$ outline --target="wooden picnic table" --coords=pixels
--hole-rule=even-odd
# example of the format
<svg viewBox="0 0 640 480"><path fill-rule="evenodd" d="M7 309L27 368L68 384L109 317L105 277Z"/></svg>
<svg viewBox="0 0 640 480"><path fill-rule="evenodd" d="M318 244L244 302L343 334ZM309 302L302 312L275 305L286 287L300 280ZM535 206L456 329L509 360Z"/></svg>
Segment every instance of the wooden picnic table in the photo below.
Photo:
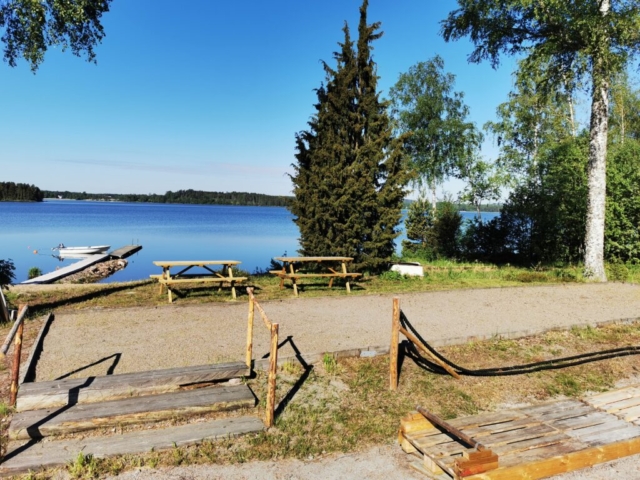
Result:
<svg viewBox="0 0 640 480"><path fill-rule="evenodd" d="M339 257L318 256L314 257L274 257L274 259L284 264L282 270L272 270L270 273L280 278L280 289L284 288L284 279L291 279L295 297L298 296L298 289L297 280L301 278L318 277L322 277L329 278L329 288L332 288L333 282L335 278L344 278L346 282L346 288L347 292L351 292L349 279L361 276L359 273L348 272L347 265L353 261L353 257ZM305 273L305 266L313 262L326 268L325 272L317 272ZM333 266L340 269L338 272Z"/></svg>
<svg viewBox="0 0 640 480"><path fill-rule="evenodd" d="M226 282L230 285L233 299L236 298L235 284L246 281L248 277L234 277L232 268L242 262L233 260L195 260L191 261L154 261L153 263L162 268L162 274L158 275L150 275L151 278L157 279L160 285L160 292L165 287L167 288L169 304L173 302L171 285L182 283L208 283L210 282L219 284L219 291L222 287L222 284ZM197 266L207 271L188 275L186 272ZM184 267L179 271L172 275L171 270L172 267ZM222 266L221 270L214 270L208 267L217 265Z"/></svg>

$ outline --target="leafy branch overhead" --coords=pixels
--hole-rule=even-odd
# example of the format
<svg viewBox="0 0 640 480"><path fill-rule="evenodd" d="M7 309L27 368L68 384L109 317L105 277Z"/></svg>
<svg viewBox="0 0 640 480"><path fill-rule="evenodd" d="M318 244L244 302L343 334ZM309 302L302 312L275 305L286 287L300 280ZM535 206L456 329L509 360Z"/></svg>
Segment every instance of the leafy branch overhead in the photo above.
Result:
<svg viewBox="0 0 640 480"><path fill-rule="evenodd" d="M64 51L68 49L76 56L85 55L88 61L95 62L95 54L94 47L101 42L105 35L101 21L102 15L109 11L110 0L7 0L0 3L0 29L4 30L0 39L4 45L4 60L12 67L16 67L18 59L22 58L28 62L34 74L42 62L49 47L59 47Z"/></svg>

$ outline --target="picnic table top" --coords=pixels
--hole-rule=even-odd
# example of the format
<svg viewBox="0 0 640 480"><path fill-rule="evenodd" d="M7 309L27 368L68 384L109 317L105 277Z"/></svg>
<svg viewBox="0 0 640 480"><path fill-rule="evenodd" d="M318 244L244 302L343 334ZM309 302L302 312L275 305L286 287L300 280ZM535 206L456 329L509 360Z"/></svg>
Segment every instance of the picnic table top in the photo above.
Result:
<svg viewBox="0 0 640 480"><path fill-rule="evenodd" d="M321 256L317 256L315 257L274 257L274 259L283 262L314 262L331 261L350 262L354 259L351 257L343 257Z"/></svg>
<svg viewBox="0 0 640 480"><path fill-rule="evenodd" d="M191 261L187 260L185 261L154 261L153 263L158 266L162 267L183 266L191 266L214 265L236 265L242 262L235 260L193 260Z"/></svg>

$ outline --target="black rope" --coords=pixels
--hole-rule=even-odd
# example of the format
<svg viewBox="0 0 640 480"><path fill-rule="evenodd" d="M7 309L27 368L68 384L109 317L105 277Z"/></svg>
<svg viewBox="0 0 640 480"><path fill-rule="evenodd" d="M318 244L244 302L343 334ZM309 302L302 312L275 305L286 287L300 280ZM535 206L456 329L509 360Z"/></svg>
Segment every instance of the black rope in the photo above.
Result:
<svg viewBox="0 0 640 480"><path fill-rule="evenodd" d="M442 355L429 344L417 331L409 321L402 311L400 317L400 323L406 329L412 332L428 351L441 361L455 370L458 374L472 376L498 376L517 375L546 370L565 368L618 357L640 354L640 346L630 346L582 354L519 365L470 370L454 363ZM421 367L444 372L445 370L424 358L412 343L408 342L410 346L406 349L407 355L411 358Z"/></svg>

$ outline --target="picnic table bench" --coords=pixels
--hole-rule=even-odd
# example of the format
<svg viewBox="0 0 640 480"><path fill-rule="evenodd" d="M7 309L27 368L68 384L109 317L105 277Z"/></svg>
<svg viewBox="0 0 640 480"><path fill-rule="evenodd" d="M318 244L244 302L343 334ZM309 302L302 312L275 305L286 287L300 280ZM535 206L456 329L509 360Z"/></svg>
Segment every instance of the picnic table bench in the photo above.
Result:
<svg viewBox="0 0 640 480"><path fill-rule="evenodd" d="M169 304L173 301L171 285L185 283L218 283L220 291L223 283L229 283L232 293L233 300L236 296L235 284L245 282L248 277L234 277L232 268L242 262L234 260L207 260L205 261L154 261L153 263L163 269L162 274L156 275L150 275L150 277L157 280L160 285L160 293L166 286L168 293ZM195 267L200 267L207 272L186 274L186 272ZM184 267L180 271L172 275L171 270L172 267ZM208 267L214 265L218 265L222 266L221 270L215 271Z"/></svg>
<svg viewBox="0 0 640 480"><path fill-rule="evenodd" d="M347 272L347 265L354 260L350 257L331 257L320 256L316 257L275 257L273 258L283 264L282 270L271 270L270 273L280 278L280 289L284 288L284 279L291 279L295 297L298 296L298 289L297 280L312 277L329 278L329 288L332 288L333 282L335 278L342 278L346 280L346 290L350 293L351 291L349 279L361 276L361 273ZM304 272L304 266L313 263L326 267L327 272L314 272L308 273ZM334 266L339 265L339 272L330 265Z"/></svg>

